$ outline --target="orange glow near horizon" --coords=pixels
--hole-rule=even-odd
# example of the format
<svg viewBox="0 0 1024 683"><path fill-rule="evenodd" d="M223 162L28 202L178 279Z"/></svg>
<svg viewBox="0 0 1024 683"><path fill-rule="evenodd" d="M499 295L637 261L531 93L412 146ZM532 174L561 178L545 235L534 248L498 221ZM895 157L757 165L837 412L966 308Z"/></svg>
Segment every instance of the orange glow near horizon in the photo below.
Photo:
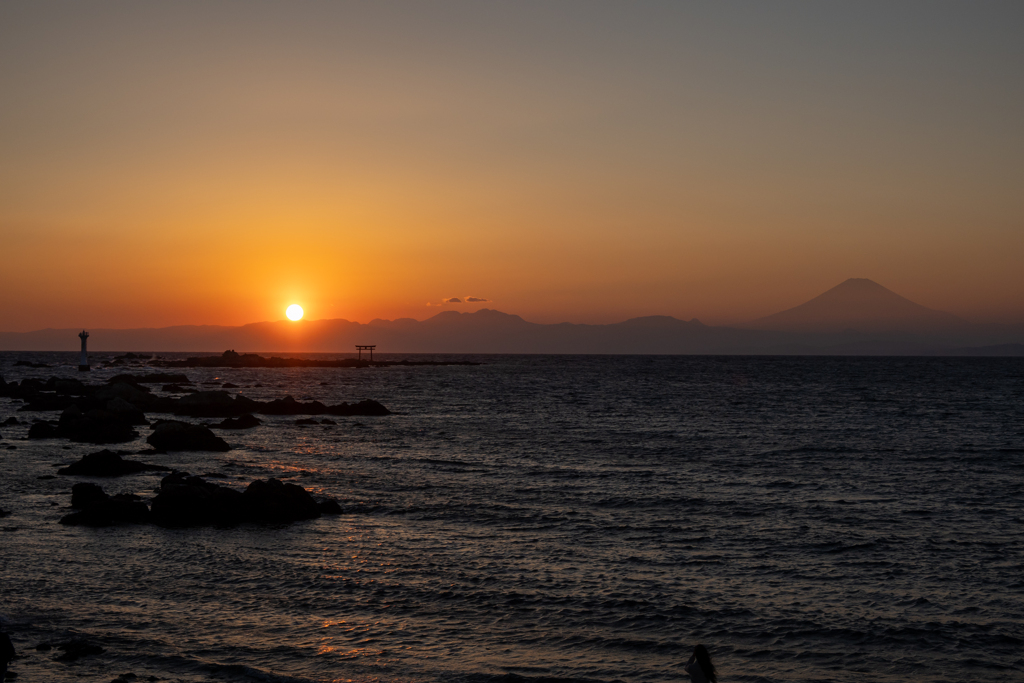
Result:
<svg viewBox="0 0 1024 683"><path fill-rule="evenodd" d="M935 10L932 22L901 24L896 10L831 7L777 21L755 5L740 13L666 3L644 10L569 4L467 5L450 14L413 2L399 14L370 4L268 5L242 19L227 5L78 6L55 12L29 4L0 4L0 86L6 97L0 116L0 333L70 327L115 328L245 324L279 319L283 308L299 300L319 319L429 318L442 310L497 309L536 322L608 323L645 315L666 315L718 324L740 323L797 305L851 277L867 277L920 304L976 321L1024 321L1024 135L1024 96L1017 86L1019 37L999 8Z"/></svg>

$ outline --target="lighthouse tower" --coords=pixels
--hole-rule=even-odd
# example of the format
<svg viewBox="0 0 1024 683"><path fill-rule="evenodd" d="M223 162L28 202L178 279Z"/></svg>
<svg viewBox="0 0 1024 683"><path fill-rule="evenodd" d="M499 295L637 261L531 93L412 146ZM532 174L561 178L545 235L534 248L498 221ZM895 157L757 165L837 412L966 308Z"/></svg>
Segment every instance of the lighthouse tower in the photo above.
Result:
<svg viewBox="0 0 1024 683"><path fill-rule="evenodd" d="M78 366L79 371L89 371L90 369L87 353L87 338L89 337L89 333L83 330L78 336L81 338L81 353L79 367Z"/></svg>

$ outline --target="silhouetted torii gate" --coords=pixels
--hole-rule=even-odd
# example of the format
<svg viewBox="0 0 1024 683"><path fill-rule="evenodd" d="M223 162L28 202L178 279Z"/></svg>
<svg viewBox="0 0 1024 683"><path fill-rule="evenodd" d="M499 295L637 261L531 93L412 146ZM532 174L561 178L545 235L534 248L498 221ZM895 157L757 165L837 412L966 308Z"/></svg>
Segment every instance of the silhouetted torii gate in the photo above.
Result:
<svg viewBox="0 0 1024 683"><path fill-rule="evenodd" d="M375 345L356 345L358 356L358 360L361 360L361 354L363 350L369 350L369 358L372 363L373 359L373 350L375 349Z"/></svg>

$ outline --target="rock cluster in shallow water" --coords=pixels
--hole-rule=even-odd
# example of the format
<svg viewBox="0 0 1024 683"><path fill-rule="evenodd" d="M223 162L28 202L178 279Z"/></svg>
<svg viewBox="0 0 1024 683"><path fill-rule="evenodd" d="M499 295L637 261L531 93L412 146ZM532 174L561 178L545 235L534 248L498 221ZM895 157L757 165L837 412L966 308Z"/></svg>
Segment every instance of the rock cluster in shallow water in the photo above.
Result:
<svg viewBox="0 0 1024 683"><path fill-rule="evenodd" d="M87 385L78 380L52 377L46 381L31 379L8 383L0 377L0 395L24 401L21 411L63 411L58 422L38 421L29 428L29 439L65 438L72 441L99 444L123 443L139 437L135 427L149 424L145 414L153 412L196 418L227 418L215 427L226 429L247 429L262 424L255 414L278 415L382 416L391 414L386 407L373 400L328 405L318 401L300 402L290 396L270 401L258 401L222 390L200 391L188 388L183 396L157 396L144 384L170 382L165 388L185 389L180 385L192 383L183 374L153 373L144 375L118 375L103 385ZM176 421L167 421L158 424L148 441L160 450L229 450L227 444L205 427Z"/></svg>
<svg viewBox="0 0 1024 683"><path fill-rule="evenodd" d="M76 526L108 526L118 524L155 524L162 527L177 528L210 526L225 527L242 523L283 524L318 518L323 514L337 514L342 511L337 502L329 499L318 503L302 486L273 479L255 480L243 491L216 484L184 472L174 472L162 480L158 493L149 507L137 496L123 494L112 496L105 493L100 486L90 483L75 484L72 489L72 507L79 510L62 518L60 524Z"/></svg>

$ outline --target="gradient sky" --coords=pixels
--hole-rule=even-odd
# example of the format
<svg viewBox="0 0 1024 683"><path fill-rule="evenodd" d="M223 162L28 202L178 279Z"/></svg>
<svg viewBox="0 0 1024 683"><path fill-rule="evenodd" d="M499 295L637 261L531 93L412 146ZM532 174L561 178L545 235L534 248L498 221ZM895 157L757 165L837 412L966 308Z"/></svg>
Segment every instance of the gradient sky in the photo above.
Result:
<svg viewBox="0 0 1024 683"><path fill-rule="evenodd" d="M490 303L442 305L469 312L485 305L540 322L610 322L653 313L727 324L793 307L850 277L868 277L917 302L979 321L1024 320L1024 3L1014 2L476 2L32 2L0 3L0 330L244 323L283 318L286 304L300 302L310 318L428 318L450 297L480 296Z"/></svg>

